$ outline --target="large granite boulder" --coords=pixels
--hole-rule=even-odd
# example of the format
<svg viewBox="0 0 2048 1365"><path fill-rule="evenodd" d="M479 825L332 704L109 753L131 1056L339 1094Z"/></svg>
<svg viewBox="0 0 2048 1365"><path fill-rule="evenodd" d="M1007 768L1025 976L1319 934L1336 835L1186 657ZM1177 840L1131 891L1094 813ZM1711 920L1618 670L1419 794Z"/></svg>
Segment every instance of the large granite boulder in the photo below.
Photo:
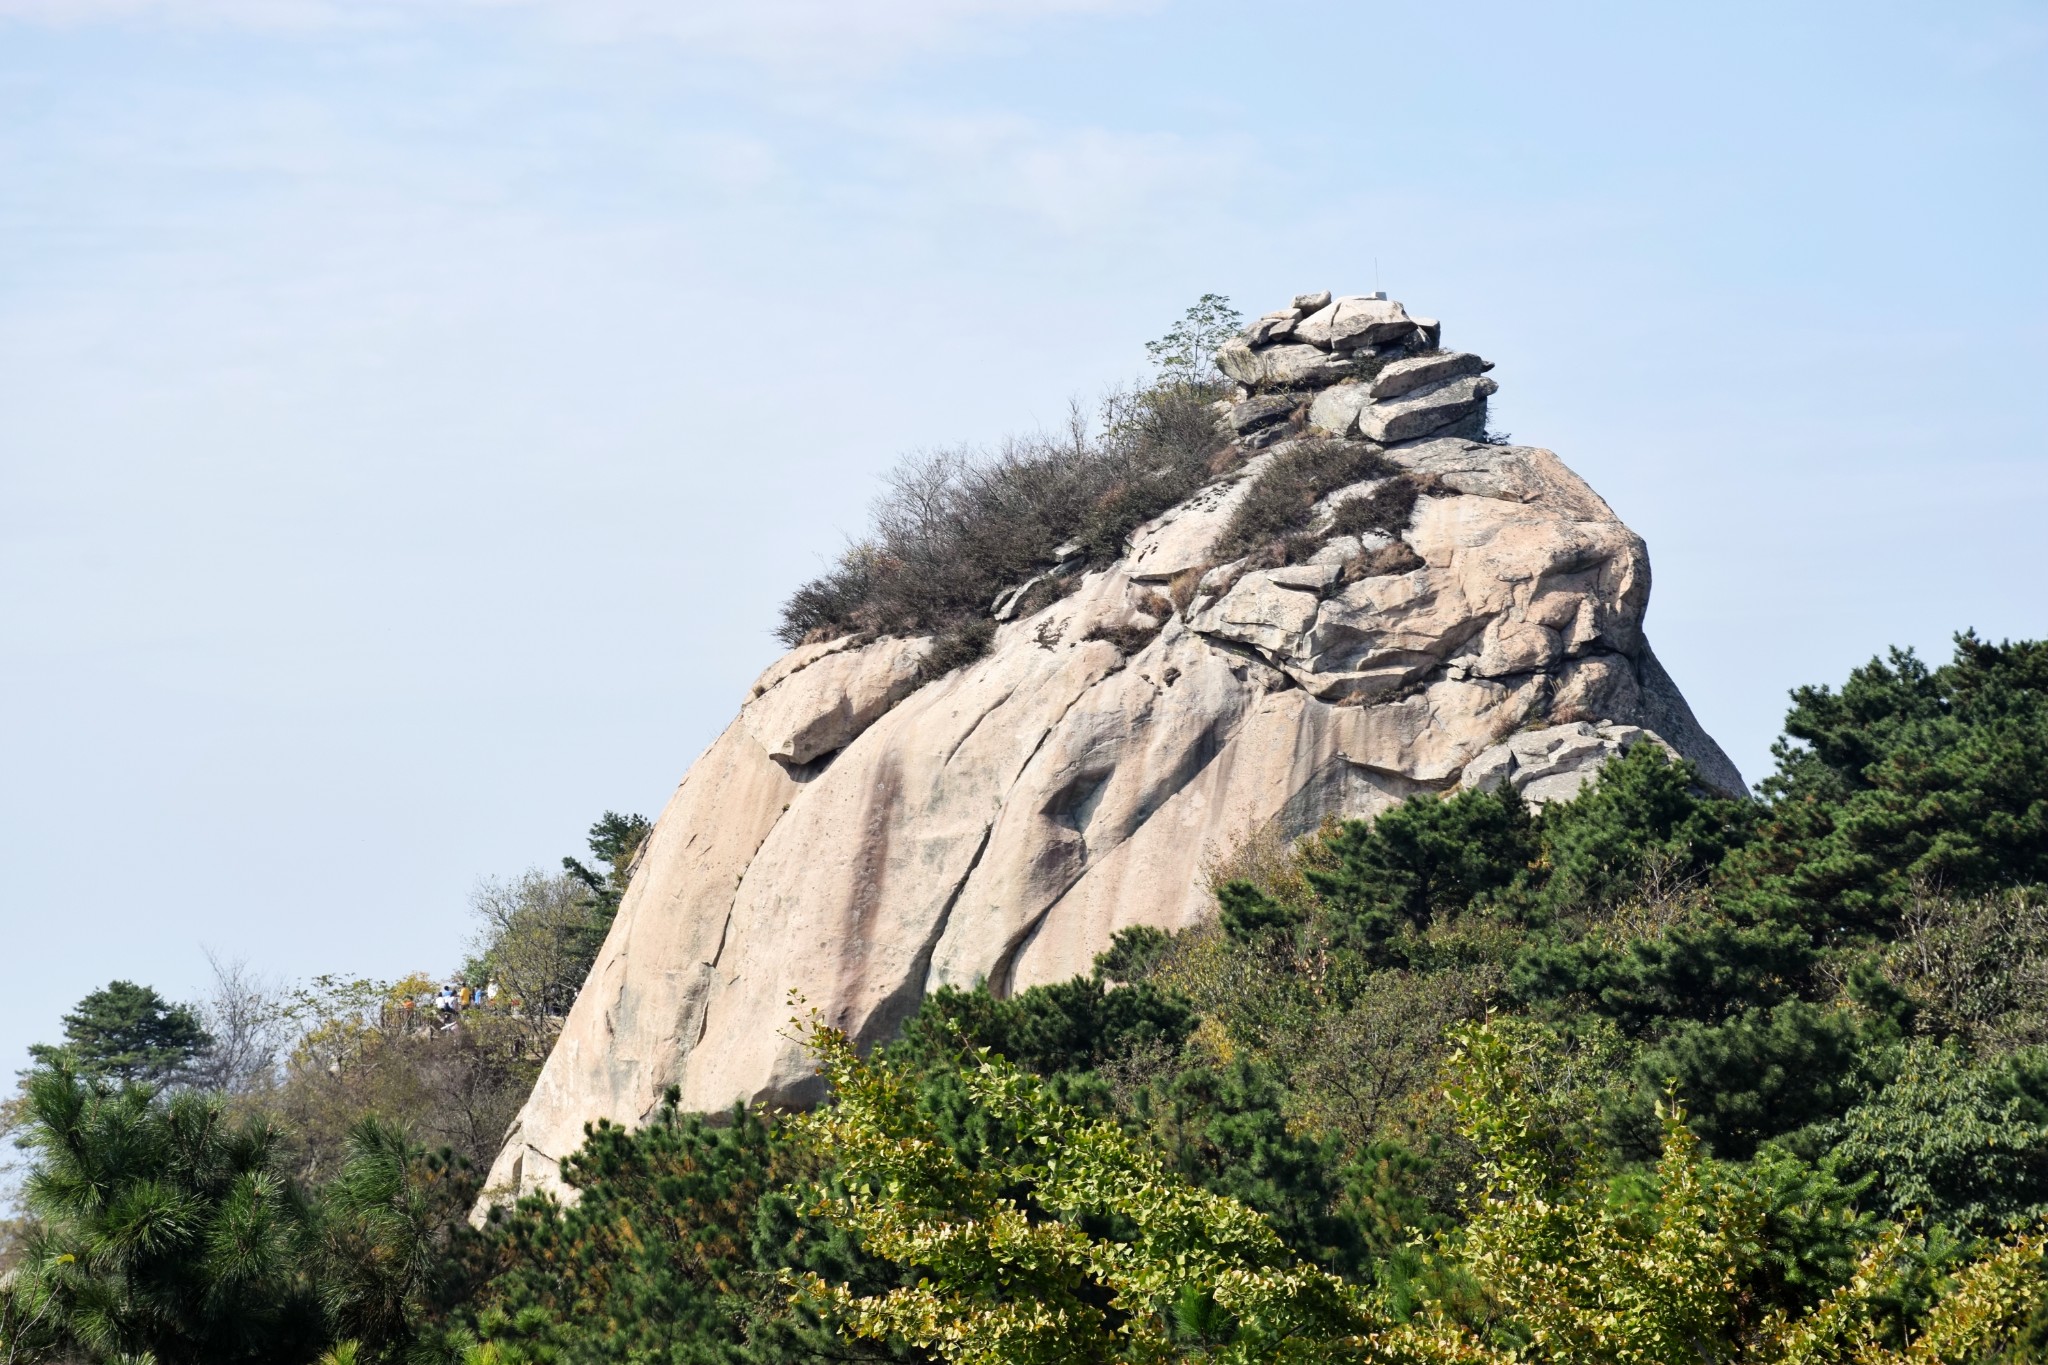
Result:
<svg viewBox="0 0 2048 1365"><path fill-rule="evenodd" d="M1390 301L1309 295L1249 328L1221 357L1247 389L1221 416L1245 446L1278 441L1136 532L1121 561L1080 572L1074 590L1027 616L1008 612L986 657L933 681L923 677L926 640L849 638L796 649L761 675L734 721L690 769L654 827L605 946L490 1177L497 1192L557 1185L556 1164L595 1118L638 1124L677 1086L687 1109L811 1103L818 1083L786 1025L797 997L864 1045L890 1037L928 991L943 985L1011 991L1084 973L1118 930L1138 924L1181 930L1213 914L1203 866L1259 829L1304 835L1330 816L1369 817L1414 794L1510 784L1535 803L1569 798L1615 753L1653 742L1693 760L1708 787L1739 794L1744 784L1660 667L1642 630L1651 577L1645 544L1550 451L1476 440L1491 384L1478 357L1436 351L1437 323L1421 326ZM1331 534L1304 563L1218 562L1217 540L1256 480L1300 440L1378 431L1384 459L1422 491L1402 533ZM1377 481L1326 496L1317 524ZM1341 381L1346 392L1328 404L1298 391Z"/></svg>

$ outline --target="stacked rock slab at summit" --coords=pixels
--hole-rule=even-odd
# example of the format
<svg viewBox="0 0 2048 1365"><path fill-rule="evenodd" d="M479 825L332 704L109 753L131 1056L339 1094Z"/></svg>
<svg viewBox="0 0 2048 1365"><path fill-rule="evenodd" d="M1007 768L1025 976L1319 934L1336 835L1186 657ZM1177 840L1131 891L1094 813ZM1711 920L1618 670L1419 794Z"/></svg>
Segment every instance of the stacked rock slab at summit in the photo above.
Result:
<svg viewBox="0 0 2048 1365"><path fill-rule="evenodd" d="M1441 350L1441 325L1436 320L1411 318L1402 304L1382 295L1331 297L1326 293L1300 296L1289 308L1266 314L1218 351L1217 366L1241 386L1223 417L1248 445L1261 446L1283 438L1293 417L1310 430L1336 438L1356 436L1390 445L1431 435L1477 437L1485 431L1486 400L1498 387L1482 374L1493 366L1476 355Z"/></svg>
<svg viewBox="0 0 2048 1365"><path fill-rule="evenodd" d="M1651 583L1646 546L1550 451L1485 442L1486 361L1441 347L1441 327L1382 297L1315 294L1256 321L1217 356L1238 388L1217 413L1238 454L1227 474L1133 533L1120 560L1090 565L1064 545L1043 566L1072 589L1056 599L1005 593L987 656L925 682L926 638L841 638L793 649L757 680L736 719L691 768L655 826L601 955L490 1177L498 1191L556 1185L556 1164L596 1118L639 1124L675 1085L691 1110L814 1102L818 1083L786 1026L793 992L864 1045L886 1039L937 986L1013 991L1082 974L1120 929L1140 924L1181 931L1214 916L1204 867L1259 830L1304 835L1331 817L1370 817L1417 793L1511 786L1534 804L1570 798L1615 754L1651 742L1693 761L1704 785L1735 795L1744 785L1658 663L1641 628ZM1285 554L1222 555L1218 543L1263 475L1318 444L1369 453L1356 484L1327 491ZM1341 510L1399 482L1414 500L1400 529L1343 529Z"/></svg>

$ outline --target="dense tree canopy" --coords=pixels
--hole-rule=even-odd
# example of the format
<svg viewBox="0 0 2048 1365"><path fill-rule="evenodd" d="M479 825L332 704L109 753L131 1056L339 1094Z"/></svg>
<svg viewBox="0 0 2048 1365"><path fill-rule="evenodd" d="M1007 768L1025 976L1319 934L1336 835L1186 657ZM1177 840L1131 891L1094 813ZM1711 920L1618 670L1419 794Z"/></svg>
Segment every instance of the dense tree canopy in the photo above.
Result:
<svg viewBox="0 0 2048 1365"><path fill-rule="evenodd" d="M1761 836L1731 868L1750 900L1767 909L1797 912L1818 929L1837 933L1892 924L1918 884L1959 895L2048 882L2048 642L1989 644L1967 632L1957 637L1952 662L1931 669L1911 652L1897 650L1854 671L1839 692L1824 686L1798 688L1776 753L1778 770L1762 784L1768 812Z"/></svg>

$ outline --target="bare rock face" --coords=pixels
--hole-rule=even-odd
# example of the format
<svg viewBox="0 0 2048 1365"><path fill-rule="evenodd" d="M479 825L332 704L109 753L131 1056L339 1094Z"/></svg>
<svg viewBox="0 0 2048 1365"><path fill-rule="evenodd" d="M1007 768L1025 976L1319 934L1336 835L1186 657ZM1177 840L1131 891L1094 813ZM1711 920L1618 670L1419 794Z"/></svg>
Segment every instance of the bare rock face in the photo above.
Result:
<svg viewBox="0 0 2048 1365"><path fill-rule="evenodd" d="M1218 417L1252 455L1233 473L1135 532L1121 561L1081 573L1077 589L1034 614L1001 621L991 651L976 663L919 686L928 640L850 638L797 648L763 673L728 730L694 763L656 824L607 942L490 1177L497 1192L557 1186L556 1164L596 1118L640 1123L676 1085L687 1109L813 1103L818 1085L786 1027L794 994L864 1045L886 1039L936 986L1012 991L1085 972L1119 929L1142 924L1177 931L1213 913L1203 867L1262 827L1300 836L1331 816L1369 817L1416 793L1511 785L1534 804L1570 798L1609 756L1652 742L1692 760L1708 787L1740 794L1742 778L1697 722L1643 638L1651 574L1645 544L1550 451L1481 440L1490 380L1479 357L1437 349L1438 325L1389 300L1322 293L1261 319L1223 349L1218 362L1247 387ZM1254 481L1297 441L1362 433L1425 491L1402 534L1329 535L1305 563L1219 562L1213 547ZM1329 493L1317 516L1373 489L1371 482Z"/></svg>

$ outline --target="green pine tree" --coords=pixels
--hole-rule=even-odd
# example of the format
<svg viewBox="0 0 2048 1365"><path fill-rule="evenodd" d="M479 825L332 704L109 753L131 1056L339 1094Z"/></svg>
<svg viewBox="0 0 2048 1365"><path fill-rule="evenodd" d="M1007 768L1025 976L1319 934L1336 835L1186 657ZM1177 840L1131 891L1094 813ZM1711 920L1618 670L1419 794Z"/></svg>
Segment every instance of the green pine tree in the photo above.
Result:
<svg viewBox="0 0 2048 1365"><path fill-rule="evenodd" d="M261 1120L232 1121L217 1098L189 1092L163 1099L146 1086L89 1082L56 1065L27 1080L28 1121L23 1140L32 1158L23 1198L33 1220L19 1267L0 1292L0 1353L5 1359L98 1362L153 1360L159 1365L280 1365L312 1359L326 1340L319 1298L307 1268L311 1219L301 1191L279 1173L277 1133Z"/></svg>
<svg viewBox="0 0 2048 1365"><path fill-rule="evenodd" d="M615 918L629 883L637 855L652 831L652 824L645 816L607 811L589 828L588 847L593 859L603 870L596 870L575 858L566 856L561 860L564 871L588 890L590 913L587 923L578 929L573 947L587 974Z"/></svg>
<svg viewBox="0 0 2048 1365"><path fill-rule="evenodd" d="M29 1052L40 1067L65 1067L82 1078L120 1083L159 1083L177 1077L213 1042L190 1007L166 1002L153 988L118 979L84 997L63 1019L65 1041L60 1045L34 1044Z"/></svg>
<svg viewBox="0 0 2048 1365"><path fill-rule="evenodd" d="M1966 895L2048 881L2048 641L1990 644L1967 632L1956 637L1952 662L1932 669L1906 649L1856 669L1839 692L1825 686L1798 688L1776 753L1779 769L1760 786L1769 802L1761 838L1730 860L1729 878L1760 911L1798 915L1822 933L1887 932L1919 887Z"/></svg>

